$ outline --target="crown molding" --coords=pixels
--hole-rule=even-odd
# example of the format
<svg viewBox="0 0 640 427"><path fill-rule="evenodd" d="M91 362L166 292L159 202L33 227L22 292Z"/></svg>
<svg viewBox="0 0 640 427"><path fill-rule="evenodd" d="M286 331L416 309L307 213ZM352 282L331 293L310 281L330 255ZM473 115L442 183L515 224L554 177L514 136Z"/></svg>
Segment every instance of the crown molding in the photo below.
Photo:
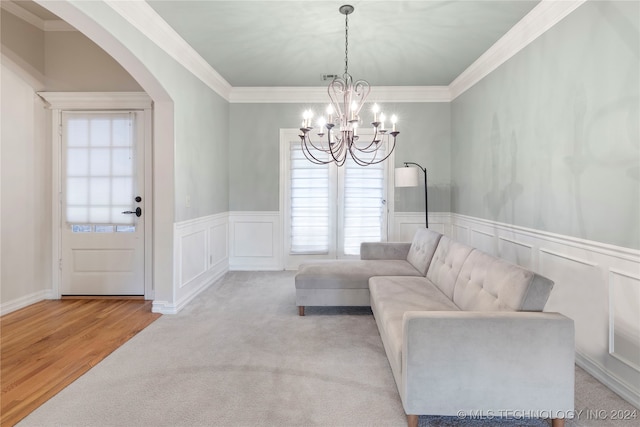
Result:
<svg viewBox="0 0 640 427"><path fill-rule="evenodd" d="M53 20L44 20L18 5L10 0L1 0L0 3L1 8L43 31L77 31L76 29L64 21L59 19Z"/></svg>
<svg viewBox="0 0 640 427"><path fill-rule="evenodd" d="M104 0L105 3L178 62L228 102L232 86L201 57L171 26L158 15L156 11L143 0L130 0L126 1Z"/></svg>
<svg viewBox="0 0 640 427"><path fill-rule="evenodd" d="M328 99L327 86L321 87L235 87L231 89L229 102L234 103L326 103ZM451 95L448 86L374 86L367 101L384 102L451 102Z"/></svg>
<svg viewBox="0 0 640 427"><path fill-rule="evenodd" d="M104 2L182 65L226 100L232 103L291 103L326 102L327 96L326 87L233 87L216 71L165 21L143 0L120 1L116 0L104 0ZM542 0L539 4L453 81L449 86L395 87L373 87L369 100L381 102L450 102L477 83L584 3L587 0Z"/></svg>
<svg viewBox="0 0 640 427"><path fill-rule="evenodd" d="M563 19L587 0L543 0L532 9L526 16L517 23L502 37L454 80L449 86L453 100L477 83Z"/></svg>

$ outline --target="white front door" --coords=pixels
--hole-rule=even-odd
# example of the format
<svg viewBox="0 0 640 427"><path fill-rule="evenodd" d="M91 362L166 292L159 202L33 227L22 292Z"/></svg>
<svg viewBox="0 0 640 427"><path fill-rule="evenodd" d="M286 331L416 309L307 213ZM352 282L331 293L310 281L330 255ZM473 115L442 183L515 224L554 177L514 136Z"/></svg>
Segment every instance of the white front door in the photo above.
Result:
<svg viewBox="0 0 640 427"><path fill-rule="evenodd" d="M61 281L60 290L62 295L145 295L144 271L145 256L144 219L145 215L144 168L144 111L71 111L61 113L61 161L60 194Z"/></svg>

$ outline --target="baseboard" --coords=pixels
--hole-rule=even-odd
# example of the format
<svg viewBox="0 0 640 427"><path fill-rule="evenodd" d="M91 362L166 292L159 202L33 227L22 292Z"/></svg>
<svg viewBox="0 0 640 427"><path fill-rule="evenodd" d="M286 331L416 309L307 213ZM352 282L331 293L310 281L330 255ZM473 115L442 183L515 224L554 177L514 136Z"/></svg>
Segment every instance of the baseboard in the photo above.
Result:
<svg viewBox="0 0 640 427"><path fill-rule="evenodd" d="M199 295L208 288L223 277L227 273L228 269L224 268L225 269L220 269L209 275L198 284L190 288L190 293L184 296L173 304L166 301L153 301L152 306L152 312L164 314L176 314L182 310L187 305Z"/></svg>
<svg viewBox="0 0 640 427"><path fill-rule="evenodd" d="M0 304L0 316L7 314L43 300L50 299L54 299L53 290L41 290L7 302Z"/></svg>
<svg viewBox="0 0 640 427"><path fill-rule="evenodd" d="M190 287L191 292L181 298L176 302L175 307L176 312L179 312L181 310L195 298L204 291L221 278L226 274L228 270L225 265L225 268L212 269L206 276L196 284Z"/></svg>
<svg viewBox="0 0 640 427"><path fill-rule="evenodd" d="M576 364L606 386L625 400L640 410L640 393L634 390L625 382L616 376L605 370L604 368L587 356L576 351Z"/></svg>

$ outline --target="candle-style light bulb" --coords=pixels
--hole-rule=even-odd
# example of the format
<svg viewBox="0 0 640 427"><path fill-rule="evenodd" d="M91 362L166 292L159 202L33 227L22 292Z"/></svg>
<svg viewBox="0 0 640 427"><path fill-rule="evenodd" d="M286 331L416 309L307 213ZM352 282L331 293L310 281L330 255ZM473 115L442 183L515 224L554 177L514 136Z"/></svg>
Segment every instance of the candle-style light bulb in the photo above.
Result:
<svg viewBox="0 0 640 427"><path fill-rule="evenodd" d="M381 130L385 130L385 123L386 116L382 113L380 113L380 124L381 122L380 128Z"/></svg>
<svg viewBox="0 0 640 427"><path fill-rule="evenodd" d="M372 111L374 115L374 117L373 121L376 122L378 121L378 114L380 110L380 108L377 103L374 103L373 108L372 106Z"/></svg>
<svg viewBox="0 0 640 427"><path fill-rule="evenodd" d="M318 129L319 127L320 132L324 132L324 129L326 122L325 118L321 116L317 121Z"/></svg>
<svg viewBox="0 0 640 427"><path fill-rule="evenodd" d="M328 117L328 123L333 123L333 119L334 109L332 105L328 105L327 110L326 108L326 113Z"/></svg>
<svg viewBox="0 0 640 427"><path fill-rule="evenodd" d="M358 105L356 101L353 101L351 105L351 120L355 120L356 110L357 112L358 106Z"/></svg>
<svg viewBox="0 0 640 427"><path fill-rule="evenodd" d="M392 115L391 119L392 125L392 131L395 132L396 130L397 117L396 115Z"/></svg>
<svg viewBox="0 0 640 427"><path fill-rule="evenodd" d="M357 123L353 123L353 136L357 136L357 131L358 125Z"/></svg>
<svg viewBox="0 0 640 427"><path fill-rule="evenodd" d="M311 127L311 119L313 118L313 114L314 115L312 110L308 110L308 116L307 123L307 127Z"/></svg>

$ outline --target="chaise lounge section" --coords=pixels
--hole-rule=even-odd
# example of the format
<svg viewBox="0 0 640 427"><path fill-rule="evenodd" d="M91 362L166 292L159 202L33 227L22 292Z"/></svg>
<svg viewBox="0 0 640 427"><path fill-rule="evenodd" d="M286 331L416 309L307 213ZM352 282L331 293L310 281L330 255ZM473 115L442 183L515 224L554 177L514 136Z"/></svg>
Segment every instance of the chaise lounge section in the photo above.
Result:
<svg viewBox="0 0 640 427"><path fill-rule="evenodd" d="M412 244L384 243L362 244L362 261L333 261L303 265L296 276L296 301L304 315L304 305L370 305L385 349L410 427L418 425L418 415L552 418L554 426L563 426L565 418L572 416L574 405L574 321L558 313L542 312L554 283L530 271L462 244L429 229L417 231ZM402 274L387 274L399 270Z"/></svg>

